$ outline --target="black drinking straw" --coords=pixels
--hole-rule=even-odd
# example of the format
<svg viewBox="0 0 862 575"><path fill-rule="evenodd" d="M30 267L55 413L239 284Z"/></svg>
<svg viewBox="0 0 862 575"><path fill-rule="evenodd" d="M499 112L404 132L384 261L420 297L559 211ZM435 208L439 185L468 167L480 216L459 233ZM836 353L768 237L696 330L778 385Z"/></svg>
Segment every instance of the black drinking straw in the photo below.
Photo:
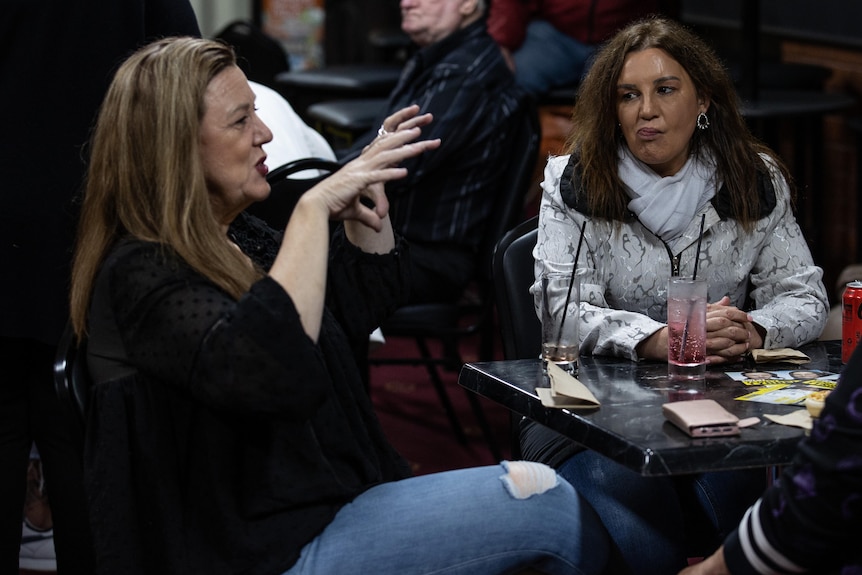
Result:
<svg viewBox="0 0 862 575"><path fill-rule="evenodd" d="M705 212L701 217L700 229L699 234L696 252L696 257L694 265L692 280L696 279L699 261L699 257L703 235L705 220Z"/></svg>
<svg viewBox="0 0 862 575"><path fill-rule="evenodd" d="M563 328L566 317L571 295L573 285L576 280L577 266L584 236L586 221L585 219L581 226L579 241L576 250L571 277L563 310L563 316L560 323L557 339L558 343L562 338Z"/></svg>
<svg viewBox="0 0 862 575"><path fill-rule="evenodd" d="M692 281L696 280L698 266L705 221L705 212L701 217L700 229L699 234L696 251L696 257L693 270ZM683 361L687 340L687 336L689 328L689 323L687 318L686 320L683 333L681 345L680 349L679 360Z"/></svg>

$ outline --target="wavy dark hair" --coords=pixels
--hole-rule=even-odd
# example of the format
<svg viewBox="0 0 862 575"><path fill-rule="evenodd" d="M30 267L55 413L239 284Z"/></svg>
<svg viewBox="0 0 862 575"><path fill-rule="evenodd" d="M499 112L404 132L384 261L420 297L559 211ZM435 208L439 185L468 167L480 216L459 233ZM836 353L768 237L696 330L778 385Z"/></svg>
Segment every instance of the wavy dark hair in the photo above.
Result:
<svg viewBox="0 0 862 575"><path fill-rule="evenodd" d="M680 23L658 16L651 16L633 23L621 30L601 47L580 86L573 112L573 129L567 144L567 153L574 153L578 159L577 167L591 212L598 217L619 221L627 217L629 197L617 172L618 148L626 143L618 128L617 105L618 98L617 85L626 57L630 53L652 48L663 50L684 68L691 78L698 95L710 99L708 112L709 128L704 130L695 129L691 139L690 154L710 152L717 162L717 175L729 192L732 217L741 223L746 230L751 230L759 214L757 185L758 173L767 169L758 154L765 154L772 159L793 191L791 175L784 163L752 134L742 115L738 95L728 72L720 59L709 45Z"/></svg>

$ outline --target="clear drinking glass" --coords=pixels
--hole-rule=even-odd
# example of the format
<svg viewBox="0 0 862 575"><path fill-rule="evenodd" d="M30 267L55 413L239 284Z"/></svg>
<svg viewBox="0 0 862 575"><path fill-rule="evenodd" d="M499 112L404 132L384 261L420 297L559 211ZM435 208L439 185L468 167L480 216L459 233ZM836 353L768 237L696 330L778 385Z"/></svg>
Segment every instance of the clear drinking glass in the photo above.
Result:
<svg viewBox="0 0 862 575"><path fill-rule="evenodd" d="M544 362L553 362L572 374L577 371L579 347L579 336L578 329L579 319L580 283L578 277L570 272L546 272L541 277L542 302L541 307L542 341L542 358Z"/></svg>
<svg viewBox="0 0 862 575"><path fill-rule="evenodd" d="M669 281L667 306L668 322L668 375L673 380L681 380L704 379L706 369L706 314L708 285L705 280L680 277L673 277Z"/></svg>

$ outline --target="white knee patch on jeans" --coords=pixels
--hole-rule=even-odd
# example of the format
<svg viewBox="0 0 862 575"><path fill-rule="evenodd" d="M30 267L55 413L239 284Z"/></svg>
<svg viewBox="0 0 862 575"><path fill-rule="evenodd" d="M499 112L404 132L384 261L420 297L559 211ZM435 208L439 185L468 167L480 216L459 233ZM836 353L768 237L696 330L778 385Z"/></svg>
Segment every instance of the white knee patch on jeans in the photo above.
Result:
<svg viewBox="0 0 862 575"><path fill-rule="evenodd" d="M504 461L500 463L508 473L499 477L510 494L515 499L526 499L533 495L541 494L558 485L558 477L555 471L546 465L540 463L523 461Z"/></svg>

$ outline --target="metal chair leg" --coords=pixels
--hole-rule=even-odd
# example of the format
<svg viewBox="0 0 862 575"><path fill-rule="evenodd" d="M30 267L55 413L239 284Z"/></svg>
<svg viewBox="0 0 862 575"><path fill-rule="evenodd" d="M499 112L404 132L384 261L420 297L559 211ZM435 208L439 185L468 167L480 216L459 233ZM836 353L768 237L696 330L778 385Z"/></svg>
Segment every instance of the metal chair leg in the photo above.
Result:
<svg viewBox="0 0 862 575"><path fill-rule="evenodd" d="M433 359L424 338L416 338L417 345L423 358L427 360L425 363L427 371L455 434L459 442L464 445L468 443L463 427L460 423L450 398L440 377L435 365L430 361Z"/></svg>
<svg viewBox="0 0 862 575"><path fill-rule="evenodd" d="M477 396L465 388L465 392L471 405L474 414L488 446L495 461L498 462L503 459L502 455L494 435Z"/></svg>

